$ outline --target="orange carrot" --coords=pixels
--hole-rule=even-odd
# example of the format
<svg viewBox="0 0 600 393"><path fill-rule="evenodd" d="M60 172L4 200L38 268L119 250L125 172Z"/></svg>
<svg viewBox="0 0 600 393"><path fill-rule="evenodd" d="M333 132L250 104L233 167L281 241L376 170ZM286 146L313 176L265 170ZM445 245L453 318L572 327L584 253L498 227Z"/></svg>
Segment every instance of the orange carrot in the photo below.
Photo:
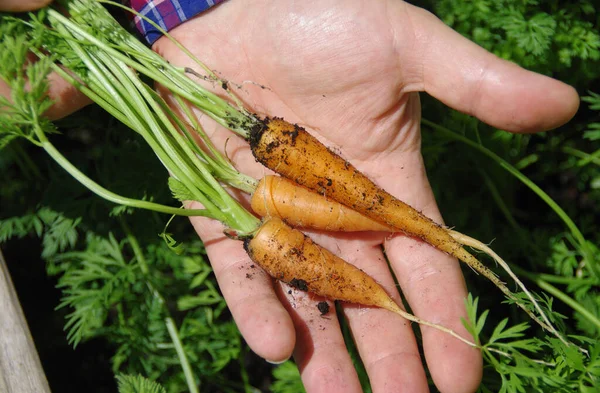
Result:
<svg viewBox="0 0 600 393"><path fill-rule="evenodd" d="M301 127L278 118L264 120L264 127L253 129L248 140L256 160L265 166L298 184L312 190L329 199L337 202L387 227L420 239L462 261L494 283L498 287L536 322L563 340L562 336L556 331L536 300L520 281L518 282L542 318L541 320L515 296L497 276L464 248L461 238L379 187L351 164L329 149ZM472 239L469 246L477 245L477 249L485 250L485 245ZM283 209L273 208L266 214L272 214ZM305 225L309 221L302 218L299 222ZM507 265L503 263L503 267L512 275Z"/></svg>
<svg viewBox="0 0 600 393"><path fill-rule="evenodd" d="M262 217L279 217L289 225L295 227L311 228L329 231L343 231L347 232L360 231L392 231L390 227L373 220L333 200L326 198L283 177L268 175L260 180L251 198L251 206L254 212Z"/></svg>
<svg viewBox="0 0 600 393"><path fill-rule="evenodd" d="M363 271L348 263L316 244L309 238L299 231L290 227L277 217L265 220L253 237L245 240L244 246L251 259L273 277L289 284L301 290L307 291L330 299L383 308L398 314L411 321L441 330L474 347L478 346L449 329L423 320L402 310L380 285Z"/></svg>

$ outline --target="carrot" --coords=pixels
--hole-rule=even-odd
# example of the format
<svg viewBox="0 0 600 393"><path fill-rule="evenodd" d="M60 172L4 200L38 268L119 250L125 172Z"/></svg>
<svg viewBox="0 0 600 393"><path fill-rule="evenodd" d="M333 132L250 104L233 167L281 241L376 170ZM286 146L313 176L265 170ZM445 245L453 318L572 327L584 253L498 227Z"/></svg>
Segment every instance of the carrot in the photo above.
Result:
<svg viewBox="0 0 600 393"><path fill-rule="evenodd" d="M327 250L319 246L301 232L288 226L278 218L270 218L265 220L259 229L249 238L244 241L244 247L252 260L275 278L299 289L313 293L333 300L337 300L369 306L376 306L398 314L408 320L443 331L471 346L478 347L475 343L465 339L453 331L440 325L428 322L402 310L377 282L361 270L339 258Z"/></svg>
<svg viewBox="0 0 600 393"><path fill-rule="evenodd" d="M462 246L451 237L445 229L405 203L399 200L379 187L347 161L331 151L302 128L281 119L266 119L264 129L255 129L249 141L255 158L262 164L298 184L313 190L354 210L376 221L412 236L417 237L434 246L462 260L470 260Z"/></svg>
<svg viewBox="0 0 600 393"><path fill-rule="evenodd" d="M516 277L507 264L503 261L481 242L465 236L461 236L436 223L409 205L399 200L378 186L351 164L329 149L301 127L278 118L264 120L264 127L257 127L252 130L248 140L256 160L265 166L298 184L312 190L329 199L337 202L389 228L420 239L462 261L491 281L543 328L551 332L564 341L564 339L553 326L533 296L520 281L516 280L517 284L522 288L543 320L541 320L515 296L497 276L464 248L465 244L485 252L492 256L512 277ZM273 198L269 198L268 203L261 207L259 201L252 204L271 214L284 212L282 208L268 207ZM317 218L309 220L303 215L295 221L304 225L310 222L325 222ZM299 204L294 201L287 206ZM292 221L287 215L286 220Z"/></svg>
<svg viewBox="0 0 600 393"><path fill-rule="evenodd" d="M259 181L250 201L253 211L261 217L279 217L289 225L293 227L311 228L328 231L342 231L346 232L363 231L392 231L390 227L373 220L333 200L326 198L283 177L267 175Z"/></svg>

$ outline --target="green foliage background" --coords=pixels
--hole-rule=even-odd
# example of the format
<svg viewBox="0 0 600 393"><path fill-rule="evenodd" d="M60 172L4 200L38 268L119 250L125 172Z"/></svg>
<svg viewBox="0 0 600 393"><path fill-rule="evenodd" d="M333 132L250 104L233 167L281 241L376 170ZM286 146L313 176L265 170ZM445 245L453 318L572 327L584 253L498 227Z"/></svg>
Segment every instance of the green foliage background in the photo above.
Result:
<svg viewBox="0 0 600 393"><path fill-rule="evenodd" d="M514 267L530 287L556 297L551 308L565 317L560 324L590 350L589 359L576 352L563 352L535 328L524 329L525 316L502 304L503 298L469 270L465 270L471 293L479 299L470 298L471 328L483 341L517 342L502 349L513 351L514 359L489 358L481 391L539 391L592 392L600 377L599 346L593 341L600 336L600 255L600 97L593 92L600 92L600 15L593 1L444 0L417 4L430 9L454 29L499 56L573 85L584 99L574 120L554 132L531 135L508 134L449 109L423 94L423 152L431 183L446 221L467 234L488 243ZM204 391L227 392L251 391L298 392L302 388L296 368L291 362L272 369L249 352L227 310L199 242L184 219L175 220L167 229L186 249L178 256L158 235L167 224L164 215L127 210L105 203L75 182L38 149L22 140L13 140L0 153L0 240L9 251L13 244L39 244L46 271L55 280L63 295L56 315L66 316L65 340L82 347L100 339L115 374L141 375L149 379L122 375L118 381L121 392L182 392L188 389L166 321L175 323L193 371ZM108 188L124 195L172 204L165 180L166 174L145 143L94 106L58 123L61 134L53 136L53 142L84 172ZM526 175L556 202L580 231L579 235L537 194L488 155L481 153L483 147ZM356 364L367 392L368 382L357 358ZM529 354L545 360L539 365L527 359ZM349 333L344 327L350 352L355 352ZM13 260L8 260L12 270L20 270ZM465 144L461 137L481 148Z"/></svg>

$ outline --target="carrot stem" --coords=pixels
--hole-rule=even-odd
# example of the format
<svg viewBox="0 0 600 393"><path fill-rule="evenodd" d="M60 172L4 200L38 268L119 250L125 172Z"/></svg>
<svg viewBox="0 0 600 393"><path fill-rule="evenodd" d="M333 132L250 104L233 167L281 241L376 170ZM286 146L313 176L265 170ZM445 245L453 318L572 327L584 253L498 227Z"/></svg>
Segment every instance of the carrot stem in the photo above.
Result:
<svg viewBox="0 0 600 393"><path fill-rule="evenodd" d="M112 202L126 206L154 211L161 213L183 216L200 216L211 217L211 215L206 209L185 209L172 207L151 202L125 197L117 194L103 187L88 177L76 167L51 144L40 130L36 131L42 147L57 163L73 177L83 185L97 195Z"/></svg>
<svg viewBox="0 0 600 393"><path fill-rule="evenodd" d="M197 382L192 370L189 360L185 352L178 329L163 296L156 288L152 282L148 277L150 272L146 259L137 239L133 234L124 219L120 218L120 222L131 247L134 252L135 257L145 278L148 288L152 293L154 297L162 307L163 311L166 315L164 319L165 324L183 370L184 374L190 393L200 393L198 387L201 381Z"/></svg>

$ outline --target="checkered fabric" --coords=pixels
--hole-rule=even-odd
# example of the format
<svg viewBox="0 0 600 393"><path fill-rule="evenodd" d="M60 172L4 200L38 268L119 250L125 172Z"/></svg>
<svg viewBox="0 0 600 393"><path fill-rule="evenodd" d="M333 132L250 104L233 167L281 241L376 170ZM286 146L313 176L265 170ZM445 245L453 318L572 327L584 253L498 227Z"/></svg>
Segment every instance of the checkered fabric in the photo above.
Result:
<svg viewBox="0 0 600 393"><path fill-rule="evenodd" d="M130 6L145 17L151 20L167 32L190 18L225 0L131 0ZM153 43L162 36L159 30L146 20L138 15L134 16L134 22L137 28L140 32L151 45Z"/></svg>

